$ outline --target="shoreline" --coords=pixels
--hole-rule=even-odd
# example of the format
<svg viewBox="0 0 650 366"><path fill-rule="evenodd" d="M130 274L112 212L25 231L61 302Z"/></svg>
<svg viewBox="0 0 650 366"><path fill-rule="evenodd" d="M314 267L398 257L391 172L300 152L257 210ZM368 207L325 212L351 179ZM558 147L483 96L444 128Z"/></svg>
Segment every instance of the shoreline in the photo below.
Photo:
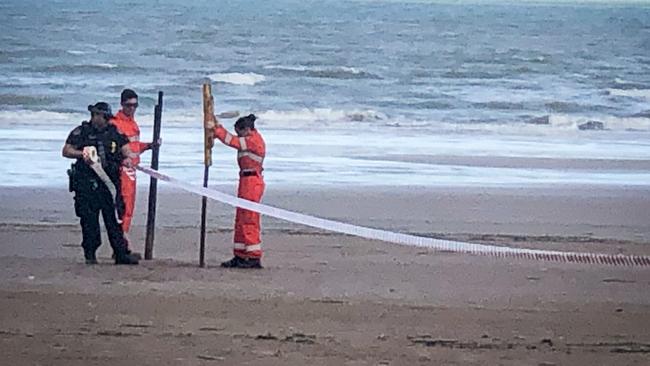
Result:
<svg viewBox="0 0 650 366"><path fill-rule="evenodd" d="M394 154L390 155L364 156L358 158L372 160L383 160L395 162L402 162L470 167L508 168L517 169L538 169L561 170L586 170L607 171L611 170L622 171L650 171L650 160L644 159L619 159L597 158L568 158L501 156L470 156L448 155L436 155Z"/></svg>
<svg viewBox="0 0 650 366"><path fill-rule="evenodd" d="M538 188L497 189L380 187L321 189L317 187L287 187L267 186L262 203L279 208L351 224L387 230L428 236L437 235L455 236L464 235L555 237L582 237L592 239L609 239L641 243L650 242L650 224L647 220L647 214L650 210L650 189L638 188ZM6 224L78 224L73 211L73 194L62 188L14 188L0 187L0 199L3 203L0 222ZM161 227L190 227L199 224L201 197L160 183L156 223ZM230 230L233 222L234 208L209 199L208 210L208 222L211 229ZM148 179L140 179L133 227L140 231L145 224L148 195ZM298 232L319 232L319 230L263 216L263 230L286 230ZM210 187L229 194L235 194L236 185L218 185Z"/></svg>

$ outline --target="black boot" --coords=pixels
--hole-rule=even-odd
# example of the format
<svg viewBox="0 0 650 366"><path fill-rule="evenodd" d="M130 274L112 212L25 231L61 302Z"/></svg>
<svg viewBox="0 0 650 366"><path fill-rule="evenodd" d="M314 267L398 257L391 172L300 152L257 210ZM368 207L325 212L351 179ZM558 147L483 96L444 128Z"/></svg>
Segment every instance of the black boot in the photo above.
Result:
<svg viewBox="0 0 650 366"><path fill-rule="evenodd" d="M115 262L116 265L136 265L140 262L139 261L137 257L131 254L127 254L125 253L121 255L116 255Z"/></svg>
<svg viewBox="0 0 650 366"><path fill-rule="evenodd" d="M124 237L124 239L126 247L126 251L128 255L130 255L134 256L137 260L141 260L142 259L142 255L138 252L133 252L130 248L131 244L130 243L130 239L129 239L127 234L125 232Z"/></svg>
<svg viewBox="0 0 650 366"><path fill-rule="evenodd" d="M240 257L234 256L231 260L227 261L221 263L221 267L228 268L234 268L238 267L239 261L242 259L238 258Z"/></svg>
<svg viewBox="0 0 650 366"><path fill-rule="evenodd" d="M129 249L127 249L126 254L134 257L138 260L142 260L142 255L138 252L133 252ZM116 255L117 254L113 253L111 258L114 259L115 259Z"/></svg>
<svg viewBox="0 0 650 366"><path fill-rule="evenodd" d="M85 263L88 265L93 265L98 264L95 251L92 251L84 249L84 251Z"/></svg>
<svg viewBox="0 0 650 366"><path fill-rule="evenodd" d="M221 267L228 268L256 269L263 268L261 264L261 260L256 258L247 259L241 258L235 255L231 260L221 263Z"/></svg>
<svg viewBox="0 0 650 366"><path fill-rule="evenodd" d="M243 261L243 266L239 266L241 268L262 269L261 260L258 258L250 258L248 259Z"/></svg>

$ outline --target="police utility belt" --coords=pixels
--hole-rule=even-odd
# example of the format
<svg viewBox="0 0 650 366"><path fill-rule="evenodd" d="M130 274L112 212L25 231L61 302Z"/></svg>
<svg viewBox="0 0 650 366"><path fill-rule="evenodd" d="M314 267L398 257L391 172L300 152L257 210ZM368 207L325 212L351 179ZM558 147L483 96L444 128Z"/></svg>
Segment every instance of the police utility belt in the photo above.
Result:
<svg viewBox="0 0 650 366"><path fill-rule="evenodd" d="M69 180L69 192L81 192L96 191L103 182L101 182L100 178L94 175L91 170L84 167L79 166L86 163L80 162L76 162L71 164L70 168L67 171L68 176Z"/></svg>

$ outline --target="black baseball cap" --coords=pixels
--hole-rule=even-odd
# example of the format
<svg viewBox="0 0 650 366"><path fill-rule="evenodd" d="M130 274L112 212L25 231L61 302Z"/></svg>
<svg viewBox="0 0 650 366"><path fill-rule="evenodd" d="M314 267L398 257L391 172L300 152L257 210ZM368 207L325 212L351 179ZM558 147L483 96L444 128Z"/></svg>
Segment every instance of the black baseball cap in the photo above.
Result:
<svg viewBox="0 0 650 366"><path fill-rule="evenodd" d="M92 113L103 113L107 119L109 119L113 117L112 111L110 106L108 103L104 102L99 102L94 105L88 105L88 111Z"/></svg>

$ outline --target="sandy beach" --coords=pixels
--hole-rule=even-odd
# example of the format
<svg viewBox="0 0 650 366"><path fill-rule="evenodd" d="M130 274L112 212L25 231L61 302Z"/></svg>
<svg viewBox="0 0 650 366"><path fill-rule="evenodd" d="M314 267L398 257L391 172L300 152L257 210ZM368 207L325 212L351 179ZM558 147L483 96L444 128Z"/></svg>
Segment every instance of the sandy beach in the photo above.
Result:
<svg viewBox="0 0 650 366"><path fill-rule="evenodd" d="M100 266L84 266L79 246L80 231L72 211L72 198L62 189L2 188L1 197L0 252L0 349L7 365L85 365L89 364L180 365L235 364L394 365L428 364L471 365L645 365L650 358L650 298L648 269L540 262L437 253L330 233L264 218L265 269L257 271L222 270L217 264L230 256L232 209L211 201L209 206L208 269L197 268L200 198L161 186L155 259L134 268L110 265L110 248L105 242L100 251ZM560 189L456 189L452 188L336 190L313 188L301 189L269 189L264 203L347 222L408 233L522 247L650 255L649 194L642 189L570 188ZM133 238L142 247L147 193L141 190ZM234 187L220 186L226 192Z"/></svg>
<svg viewBox="0 0 650 366"><path fill-rule="evenodd" d="M0 2L0 312L0 366L233 365L441 365L570 366L650 365L650 267L617 266L492 257L430 250L329 232L263 216L263 269L249 271L221 269L219 264L232 257L234 208L211 200L208 205L207 268L198 268L201 198L160 182L154 259L132 266L114 266L105 233L98 265L86 265L80 245L82 235L65 174L72 160L61 157L65 139L84 120L93 119L86 106L106 101L115 113L135 101L120 98L126 88L138 93L131 147L138 151L153 138L155 116L161 116L160 171L185 183L200 185L204 178L204 101L201 85L211 84L215 112L232 134L236 118L253 113L265 144L265 154L249 150L259 142L240 144L241 152L218 143L213 147L209 186L232 195L249 152L264 156L265 204L313 216L393 232L488 245L558 251L650 256L650 5L638 0L415 1L411 0L334 1L42 1L8 0ZM139 172L138 197L130 235L131 249L143 253L149 178ZM153 155L144 151L140 165L149 166Z"/></svg>

